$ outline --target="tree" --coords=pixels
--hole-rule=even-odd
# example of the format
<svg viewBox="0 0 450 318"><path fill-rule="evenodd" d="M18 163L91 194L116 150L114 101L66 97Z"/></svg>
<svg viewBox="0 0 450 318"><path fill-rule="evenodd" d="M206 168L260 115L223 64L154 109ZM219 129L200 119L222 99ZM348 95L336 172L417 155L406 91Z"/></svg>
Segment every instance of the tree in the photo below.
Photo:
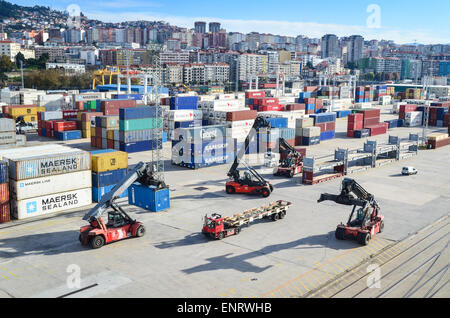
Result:
<svg viewBox="0 0 450 318"><path fill-rule="evenodd" d="M0 58L0 72L7 72L12 71L13 67L13 64L8 56L3 54Z"/></svg>
<svg viewBox="0 0 450 318"><path fill-rule="evenodd" d="M16 55L15 60L15 61L17 68L21 68L21 61L25 67L26 66L24 54L20 52Z"/></svg>
<svg viewBox="0 0 450 318"><path fill-rule="evenodd" d="M308 63L307 61L306 67L310 69L313 69L314 67L311 61L309 61Z"/></svg>

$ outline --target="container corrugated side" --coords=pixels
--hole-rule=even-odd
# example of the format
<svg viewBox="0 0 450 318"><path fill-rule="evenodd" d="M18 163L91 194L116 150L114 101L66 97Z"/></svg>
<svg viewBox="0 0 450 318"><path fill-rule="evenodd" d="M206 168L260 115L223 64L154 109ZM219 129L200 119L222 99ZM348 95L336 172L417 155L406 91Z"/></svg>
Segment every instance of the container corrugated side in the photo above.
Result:
<svg viewBox="0 0 450 318"><path fill-rule="evenodd" d="M20 220L28 218L52 213L61 212L90 205L92 202L92 188L86 188L77 190L53 194L45 196L23 200L18 201L14 200L11 201L11 215Z"/></svg>
<svg viewBox="0 0 450 318"><path fill-rule="evenodd" d="M0 132L0 144L8 144L15 143L16 141L16 132L14 131L12 132Z"/></svg>
<svg viewBox="0 0 450 318"><path fill-rule="evenodd" d="M128 153L120 151L116 151L114 152L110 152L92 155L92 171L100 173L107 171L121 169L128 169Z"/></svg>
<svg viewBox="0 0 450 318"><path fill-rule="evenodd" d="M19 181L11 180L10 185L11 193L11 197L17 200L21 200L62 192L70 191L78 189L88 188L92 186L92 179L90 170L76 172L70 173L31 179Z"/></svg>
<svg viewBox="0 0 450 318"><path fill-rule="evenodd" d="M12 119L4 118L0 118L0 132L15 132L16 130L16 124L14 120Z"/></svg>
<svg viewBox="0 0 450 318"><path fill-rule="evenodd" d="M4 183L0 184L0 204L1 204L5 203L9 201L9 184L7 183Z"/></svg>
<svg viewBox="0 0 450 318"><path fill-rule="evenodd" d="M8 203L0 204L0 224L3 223L9 222L11 220L10 215L10 206L9 201Z"/></svg>
<svg viewBox="0 0 450 318"><path fill-rule="evenodd" d="M10 178L18 181L53 175L63 174L73 172L87 170L91 169L91 164L90 153L83 151L74 151L69 153L57 154L49 154L38 157L32 157L16 159L9 159L9 166Z"/></svg>

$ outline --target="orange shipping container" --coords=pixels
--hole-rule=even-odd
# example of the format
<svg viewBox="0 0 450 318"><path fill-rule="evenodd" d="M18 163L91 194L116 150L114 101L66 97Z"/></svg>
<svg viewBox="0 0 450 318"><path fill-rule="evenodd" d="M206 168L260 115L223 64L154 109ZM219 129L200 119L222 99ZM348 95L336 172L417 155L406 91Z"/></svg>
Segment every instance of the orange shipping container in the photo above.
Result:
<svg viewBox="0 0 450 318"><path fill-rule="evenodd" d="M9 201L9 184L7 183L2 183L4 184L0 184L0 204L2 204Z"/></svg>

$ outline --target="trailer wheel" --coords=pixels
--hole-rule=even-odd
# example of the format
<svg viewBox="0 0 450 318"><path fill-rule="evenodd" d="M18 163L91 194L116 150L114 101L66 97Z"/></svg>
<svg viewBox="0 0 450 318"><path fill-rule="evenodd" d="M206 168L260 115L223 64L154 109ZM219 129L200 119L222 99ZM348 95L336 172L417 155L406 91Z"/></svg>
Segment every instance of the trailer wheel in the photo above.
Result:
<svg viewBox="0 0 450 318"><path fill-rule="evenodd" d="M280 212L279 214L279 218L282 219L284 219L286 215L286 212Z"/></svg>
<svg viewBox="0 0 450 318"><path fill-rule="evenodd" d="M80 243L83 243L81 234L80 233L79 238Z"/></svg>
<svg viewBox="0 0 450 318"><path fill-rule="evenodd" d="M384 221L381 221L380 228L379 229L379 233L382 233L384 229Z"/></svg>
<svg viewBox="0 0 450 318"><path fill-rule="evenodd" d="M232 186L227 186L226 188L226 192L229 194L234 194L235 192L235 188Z"/></svg>
<svg viewBox="0 0 450 318"><path fill-rule="evenodd" d="M369 233L358 233L357 238L358 243L362 245L368 245L368 242L369 244L371 238Z"/></svg>
<svg viewBox="0 0 450 318"><path fill-rule="evenodd" d="M141 237L145 235L146 230L144 226L142 225L140 225L136 231L136 237Z"/></svg>
<svg viewBox="0 0 450 318"><path fill-rule="evenodd" d="M219 239L217 240L222 240L224 237L224 233L222 232L220 232L217 237Z"/></svg>
<svg viewBox="0 0 450 318"><path fill-rule="evenodd" d="M274 188L273 185L270 184L269 186L270 190L270 192L273 192Z"/></svg>
<svg viewBox="0 0 450 318"><path fill-rule="evenodd" d="M267 189L263 189L262 192L262 196L265 198L270 196L271 192Z"/></svg>
<svg viewBox="0 0 450 318"><path fill-rule="evenodd" d="M276 221L280 219L280 217L279 213L275 213L274 215L273 213L272 220L275 221Z"/></svg>
<svg viewBox="0 0 450 318"><path fill-rule="evenodd" d="M100 248L105 244L105 240L103 236L97 235L98 236L91 237L91 239L89 241L90 246L92 249L96 249Z"/></svg>
<svg viewBox="0 0 450 318"><path fill-rule="evenodd" d="M345 230L342 228L338 227L335 232L335 235L336 239L340 240L344 240L345 238Z"/></svg>
<svg viewBox="0 0 450 318"><path fill-rule="evenodd" d="M291 170L288 176L290 177L288 178L293 178L294 176L294 170Z"/></svg>
<svg viewBox="0 0 450 318"><path fill-rule="evenodd" d="M237 235L241 232L241 228L239 227L238 226L235 230L235 235Z"/></svg>

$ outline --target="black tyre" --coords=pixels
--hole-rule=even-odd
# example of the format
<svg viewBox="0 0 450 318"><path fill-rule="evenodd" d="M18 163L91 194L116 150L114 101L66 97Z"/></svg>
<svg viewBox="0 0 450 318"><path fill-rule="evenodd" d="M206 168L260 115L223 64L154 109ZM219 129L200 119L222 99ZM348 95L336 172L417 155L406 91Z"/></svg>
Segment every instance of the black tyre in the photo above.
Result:
<svg viewBox="0 0 450 318"><path fill-rule="evenodd" d="M96 236L92 237L89 241L90 246L92 249L96 249L100 248L105 244L105 240L103 236L97 235L99 236Z"/></svg>
<svg viewBox="0 0 450 318"><path fill-rule="evenodd" d="M80 243L83 243L81 234L80 233L79 238Z"/></svg>
<svg viewBox="0 0 450 318"><path fill-rule="evenodd" d="M235 230L235 235L239 235L240 231L241 233L241 228L239 227L238 226Z"/></svg>
<svg viewBox="0 0 450 318"><path fill-rule="evenodd" d="M273 192L274 188L273 185L270 184L269 186L270 190L270 192Z"/></svg>
<svg viewBox="0 0 450 318"><path fill-rule="evenodd" d="M270 196L271 192L267 189L263 189L262 192L262 196L265 198Z"/></svg>
<svg viewBox="0 0 450 318"><path fill-rule="evenodd" d="M286 215L286 212L280 212L279 215L280 219L284 219Z"/></svg>
<svg viewBox="0 0 450 318"><path fill-rule="evenodd" d="M279 213L274 214L272 216L272 220L275 221L279 220L280 218L280 217Z"/></svg>
<svg viewBox="0 0 450 318"><path fill-rule="evenodd" d="M225 236L223 232L219 233L217 237L219 239L217 240L222 240Z"/></svg>
<svg viewBox="0 0 450 318"><path fill-rule="evenodd" d="M365 246L366 245L369 243L371 238L369 233L358 233L357 239L358 243Z"/></svg>
<svg viewBox="0 0 450 318"><path fill-rule="evenodd" d="M226 192L229 194L234 194L235 192L235 188L232 186L227 186L226 188Z"/></svg>
<svg viewBox="0 0 450 318"><path fill-rule="evenodd" d="M384 229L384 221L381 221L379 232L380 233L382 233Z"/></svg>
<svg viewBox="0 0 450 318"><path fill-rule="evenodd" d="M145 235L146 230L144 226L145 225L140 225L136 231L136 237L141 237Z"/></svg>
<svg viewBox="0 0 450 318"><path fill-rule="evenodd" d="M336 239L340 240L344 240L345 238L345 229L341 228L337 228L335 232L335 235Z"/></svg>
<svg viewBox="0 0 450 318"><path fill-rule="evenodd" d="M291 170L289 173L288 177L291 178L295 177L294 176L294 170Z"/></svg>

